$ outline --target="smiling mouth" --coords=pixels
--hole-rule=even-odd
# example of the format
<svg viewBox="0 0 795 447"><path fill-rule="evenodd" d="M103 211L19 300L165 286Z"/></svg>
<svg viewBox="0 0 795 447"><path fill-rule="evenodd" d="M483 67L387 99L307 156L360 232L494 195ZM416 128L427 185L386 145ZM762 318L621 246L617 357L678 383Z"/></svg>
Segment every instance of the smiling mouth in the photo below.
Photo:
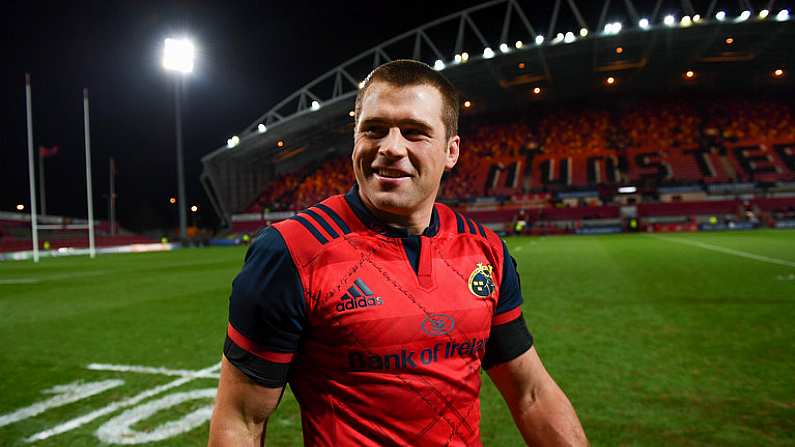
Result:
<svg viewBox="0 0 795 447"><path fill-rule="evenodd" d="M383 168L378 169L374 169L374 173L380 177L387 178L397 179L398 178L406 178L410 177L410 175L398 170Z"/></svg>

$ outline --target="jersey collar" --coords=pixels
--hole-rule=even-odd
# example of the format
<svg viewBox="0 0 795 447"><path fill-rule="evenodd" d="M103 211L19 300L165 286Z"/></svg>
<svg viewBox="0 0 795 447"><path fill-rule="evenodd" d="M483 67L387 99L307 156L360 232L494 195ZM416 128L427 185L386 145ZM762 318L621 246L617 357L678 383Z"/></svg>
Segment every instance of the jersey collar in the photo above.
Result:
<svg viewBox="0 0 795 447"><path fill-rule="evenodd" d="M398 228L386 225L375 217L365 206L362 202L358 192L358 185L356 183L345 195L345 200L360 220L370 229L384 235L391 237L406 237L410 236L409 232L403 228ZM435 204L434 206L429 226L423 231L422 235L430 237L435 236L439 230L439 217Z"/></svg>

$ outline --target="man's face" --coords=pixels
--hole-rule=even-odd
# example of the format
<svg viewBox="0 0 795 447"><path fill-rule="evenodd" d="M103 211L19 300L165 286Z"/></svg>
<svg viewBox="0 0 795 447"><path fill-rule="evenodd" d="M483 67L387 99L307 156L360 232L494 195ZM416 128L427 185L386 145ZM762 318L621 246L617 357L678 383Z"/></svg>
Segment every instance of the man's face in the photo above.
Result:
<svg viewBox="0 0 795 447"><path fill-rule="evenodd" d="M363 199L379 211L395 215L408 216L418 211L430 210L435 199L443 172L454 167L458 157L460 140L458 136L447 137L442 117L443 103L442 96L436 88L428 85L417 85L402 87L382 82L375 82L369 86L362 101L357 126L354 133L353 168Z"/></svg>

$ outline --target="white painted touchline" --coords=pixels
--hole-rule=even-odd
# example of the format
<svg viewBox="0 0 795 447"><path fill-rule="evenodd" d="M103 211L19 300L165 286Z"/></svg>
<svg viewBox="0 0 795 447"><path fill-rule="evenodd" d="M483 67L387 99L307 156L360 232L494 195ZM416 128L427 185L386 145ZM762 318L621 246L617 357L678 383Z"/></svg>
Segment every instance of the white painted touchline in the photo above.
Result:
<svg viewBox="0 0 795 447"><path fill-rule="evenodd" d="M38 415L50 409L66 405L103 392L110 389L124 384L123 380L114 379L102 381L85 383L77 382L62 385L58 385L41 392L45 394L55 394L50 398L36 403L8 414L0 415L0 427L7 425Z"/></svg>
<svg viewBox="0 0 795 447"><path fill-rule="evenodd" d="M178 387L195 379L195 377L182 377L171 382L142 392L137 395L122 401L114 402L102 408L82 416L78 417L54 427L35 434L26 439L28 443L42 440L72 430L119 409L135 405L144 400L154 396L170 389ZM194 372L198 374L210 373L220 370L220 363L210 367Z"/></svg>
<svg viewBox="0 0 795 447"><path fill-rule="evenodd" d="M198 378L219 379L220 373L203 373L199 371L189 370L181 370L169 369L161 367L151 367L132 365L123 365L105 364L94 363L87 365L87 369L101 371L129 372L184 377Z"/></svg>
<svg viewBox="0 0 795 447"><path fill-rule="evenodd" d="M732 249L700 242L681 239L650 235L651 236L658 239L694 246L723 253L769 263L781 265L789 267L795 267L795 262L764 256Z"/></svg>

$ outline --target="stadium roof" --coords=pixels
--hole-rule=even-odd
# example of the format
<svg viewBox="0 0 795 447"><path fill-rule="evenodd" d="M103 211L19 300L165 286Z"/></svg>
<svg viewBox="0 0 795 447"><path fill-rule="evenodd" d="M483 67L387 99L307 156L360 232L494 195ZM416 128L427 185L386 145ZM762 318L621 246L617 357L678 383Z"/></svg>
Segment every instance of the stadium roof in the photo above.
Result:
<svg viewBox="0 0 795 447"><path fill-rule="evenodd" d="M667 2L660 0L637 5L633 0L592 2L553 0L526 5L518 0L495 0L440 18L395 37L334 67L271 108L223 146L202 159L205 168L201 179L219 216L227 220L230 214L244 209L279 170L275 165L290 159L295 166L339 145L350 146L353 102L362 79L379 64L401 58L419 59L444 73L479 112L510 109L534 101L558 101L610 90L643 93L697 86L708 88L744 88L772 82L792 84L790 75L775 80L771 75L778 68L789 74L795 66L791 46L795 39L795 22L789 9L770 1L757 10L750 1L733 2L713 0L696 8L691 1Z"/></svg>

